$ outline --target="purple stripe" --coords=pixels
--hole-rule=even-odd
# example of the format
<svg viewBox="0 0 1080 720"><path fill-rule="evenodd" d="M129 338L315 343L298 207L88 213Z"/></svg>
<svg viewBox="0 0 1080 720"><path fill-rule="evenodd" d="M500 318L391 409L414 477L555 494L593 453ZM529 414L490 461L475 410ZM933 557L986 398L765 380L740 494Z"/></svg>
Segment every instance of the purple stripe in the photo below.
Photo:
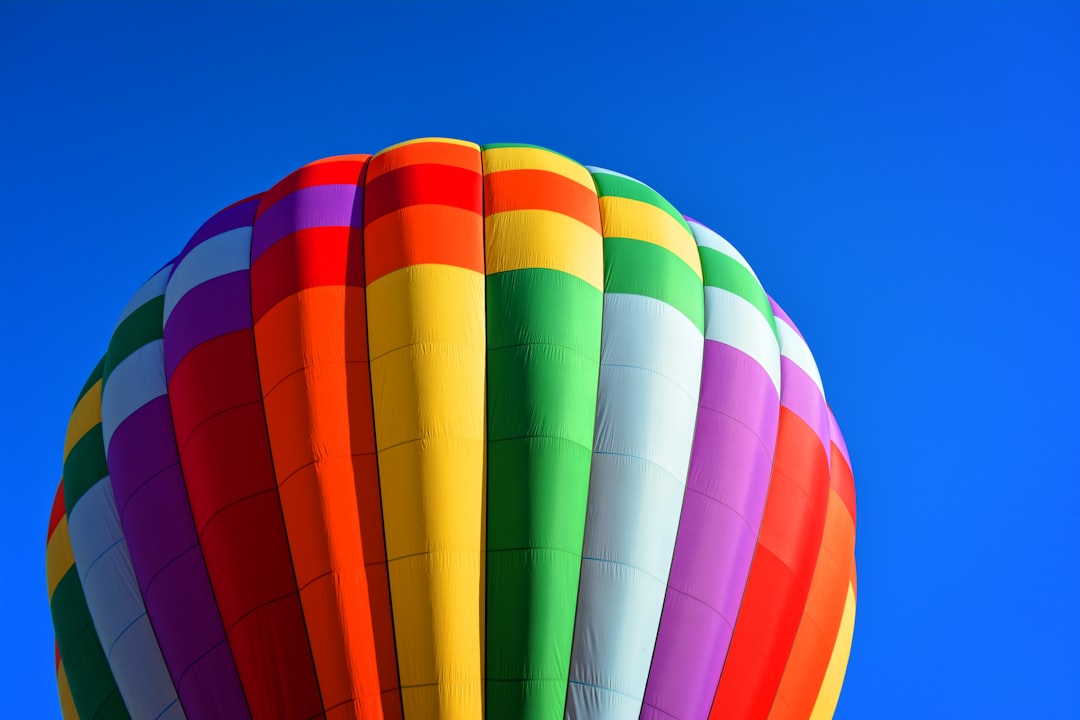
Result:
<svg viewBox="0 0 1080 720"><path fill-rule="evenodd" d="M111 479L120 510L120 518L143 599L166 664L188 719L212 717L249 717L246 701L226 642L225 635L194 528L191 511L177 457L168 397L159 395L119 423L110 443L108 457ZM180 680L207 662L213 666L214 673L196 672L205 684L200 685ZM225 667L215 653L220 646L229 658ZM216 699L212 707L202 699L205 693Z"/></svg>
<svg viewBox="0 0 1080 720"><path fill-rule="evenodd" d="M782 354L781 359L781 404L809 425L821 441L827 457L829 454L829 431L828 414L823 412L824 400L816 383L802 368Z"/></svg>
<svg viewBox="0 0 1080 720"><path fill-rule="evenodd" d="M699 412L684 503L665 603L641 717L706 717L709 713L750 569L771 474L779 414L779 401L768 373L748 355L728 345L709 340L705 344Z"/></svg>
<svg viewBox="0 0 1080 720"><path fill-rule="evenodd" d="M174 262L178 263L193 249L210 238L220 234L241 227L252 226L261 196L260 194L222 210L206 221L192 237Z"/></svg>
<svg viewBox="0 0 1080 720"><path fill-rule="evenodd" d="M284 197L260 215L258 220L259 232L253 240L251 257L252 263L271 246L284 236L302 230L320 227L349 227L359 223L360 219L354 208L357 199L358 187L351 184L330 184L302 188Z"/></svg>
<svg viewBox="0 0 1080 720"><path fill-rule="evenodd" d="M209 340L235 331L252 327L249 271L245 269L211 279L191 289L179 300L169 318L164 333L170 339L165 345L165 361L166 375L170 380L178 364L195 347Z"/></svg>

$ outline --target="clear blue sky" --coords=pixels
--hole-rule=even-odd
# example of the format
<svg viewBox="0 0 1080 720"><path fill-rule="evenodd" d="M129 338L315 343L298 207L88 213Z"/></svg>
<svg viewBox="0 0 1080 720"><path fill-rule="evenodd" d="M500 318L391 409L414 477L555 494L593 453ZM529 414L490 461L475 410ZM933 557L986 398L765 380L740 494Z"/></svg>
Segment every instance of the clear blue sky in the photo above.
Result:
<svg viewBox="0 0 1080 720"><path fill-rule="evenodd" d="M737 245L810 341L851 452L858 494L859 606L851 659L838 718L1042 718L1076 713L1080 591L1077 329L1080 222L1080 8L1076 3L764 3L689 5L678 3L463 3L235 4L225 8L182 4L8 2L0 3L0 270L4 331L0 437L6 462L3 534L3 717L58 717L44 562L46 527L70 408L130 294L216 209L262 189L301 164L330 154L375 151L400 140L427 135L535 143L640 178Z"/></svg>

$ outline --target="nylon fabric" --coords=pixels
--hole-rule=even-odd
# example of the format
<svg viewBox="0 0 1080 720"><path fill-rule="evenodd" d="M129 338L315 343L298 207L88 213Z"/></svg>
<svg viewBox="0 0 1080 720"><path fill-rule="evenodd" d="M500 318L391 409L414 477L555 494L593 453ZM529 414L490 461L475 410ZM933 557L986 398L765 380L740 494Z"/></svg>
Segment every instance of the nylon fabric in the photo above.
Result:
<svg viewBox="0 0 1080 720"><path fill-rule="evenodd" d="M728 653L709 715L711 720L732 716L752 718L767 718L777 691L807 599L824 530L829 489L828 432L828 414L812 355L786 315L772 302L777 325L781 360L781 406L777 431L775 457L757 543Z"/></svg>
<svg viewBox="0 0 1080 720"><path fill-rule="evenodd" d="M473 718L482 715L484 651L485 348L482 177L478 145L421 139L376 154L369 163L364 196L364 224L369 344L379 473L403 709L406 718ZM450 199L434 184L448 167L464 182Z"/></svg>
<svg viewBox="0 0 1080 720"><path fill-rule="evenodd" d="M75 442L64 460L65 479L81 490L72 498L68 496L68 530L80 583L93 624L127 710L136 718L183 718L174 687L166 669L137 584L126 541L120 523L106 461L101 422L102 378L99 378L78 403L67 436ZM102 372L108 369L107 359L102 365Z"/></svg>
<svg viewBox="0 0 1080 720"><path fill-rule="evenodd" d="M786 313L769 298L749 263L730 243L633 177L584 165L540 146L421 137L369 155L341 155L305 165L262 192L226 207L198 228L176 257L137 289L117 321L106 353L78 394L65 437L63 479L47 525L46 579L56 635L57 690L64 717L238 718L616 718L825 718L835 709L851 648L857 593L854 550L856 510L850 459L809 346Z"/></svg>
<svg viewBox="0 0 1080 720"><path fill-rule="evenodd" d="M823 538L803 616L769 718L778 720L806 718L810 716L824 680L842 622L854 561L855 524L844 498L853 493L853 481L850 468L841 448L844 443L831 409L829 413L831 454L830 465L830 489Z"/></svg>
<svg viewBox="0 0 1080 720"><path fill-rule="evenodd" d="M773 460L779 411L780 351L765 293L739 262L704 262L709 254L716 255L722 239L700 224L690 223L703 258L706 336L699 403L687 486L663 612L641 718L699 718L708 715L730 641L758 536ZM741 294L731 293L732 276L744 283ZM753 297L758 296L769 314L766 321Z"/></svg>
<svg viewBox="0 0 1080 720"><path fill-rule="evenodd" d="M250 271L226 266L218 276L210 255L197 252L201 242L236 244L229 257L242 257L248 252L258 197L222 212L198 231L178 260L174 277L205 277L201 284L166 286L165 303L174 307L164 327L164 350L171 413L185 486L206 568L244 696L252 717L314 717L323 711L294 571L270 452L252 328Z"/></svg>
<svg viewBox="0 0 1080 720"><path fill-rule="evenodd" d="M856 604L856 594L854 585L849 583L841 624L822 685L810 716L810 720L827 720L833 716L839 697L849 659L854 627Z"/></svg>
<svg viewBox="0 0 1080 720"><path fill-rule="evenodd" d="M597 198L587 171L559 156L551 156L540 149L504 146L483 150L484 179L487 324L487 423L486 714L490 717L547 718L562 716L566 696L589 482L599 365L602 311L603 251Z"/></svg>
<svg viewBox="0 0 1080 720"><path fill-rule="evenodd" d="M176 440L169 410L163 336L164 295L174 267L171 263L137 291L122 315L106 355L104 387L102 394L102 423L112 487L121 526L128 541L132 565L138 585L181 707L189 718L250 717L202 556L178 459ZM145 308L154 308L155 323L130 323Z"/></svg>
<svg viewBox="0 0 1080 720"><path fill-rule="evenodd" d="M366 335L366 308L363 283L362 194L360 182L367 159L353 157L333 164L303 168L283 181L292 192L268 191L275 204L261 203L251 242L262 249L251 270L259 376L271 450L307 630L327 718L401 717L381 518Z"/></svg>
<svg viewBox="0 0 1080 720"><path fill-rule="evenodd" d="M66 720L78 720L79 717L75 707L71 692L62 662L57 662L57 676L58 692L60 703L62 717Z"/></svg>
<svg viewBox="0 0 1080 720"><path fill-rule="evenodd" d="M605 288L595 432L576 622L565 713L568 717L635 718L640 712L664 599L686 481L701 378L704 302L696 245L681 216L676 219L650 188L595 171L604 240ZM648 249L656 259L662 250L674 257L665 260L658 280L651 279L649 265L638 261L637 249ZM690 276L695 295L684 308L663 301L680 295L674 285ZM616 191L653 200L654 204L604 194ZM654 287L654 292L625 292L637 288ZM679 273L680 259L690 272Z"/></svg>
<svg viewBox="0 0 1080 720"><path fill-rule="evenodd" d="M57 578L54 586L50 577L50 607L58 652L77 716L84 718L105 717L126 720L130 718L114 678L92 620L76 567L69 536L65 505L64 481L61 479L54 502L54 513L57 508L65 511L47 539L47 565L53 568L51 575ZM100 362L91 376L93 383L87 383L92 387L100 379L101 366Z"/></svg>

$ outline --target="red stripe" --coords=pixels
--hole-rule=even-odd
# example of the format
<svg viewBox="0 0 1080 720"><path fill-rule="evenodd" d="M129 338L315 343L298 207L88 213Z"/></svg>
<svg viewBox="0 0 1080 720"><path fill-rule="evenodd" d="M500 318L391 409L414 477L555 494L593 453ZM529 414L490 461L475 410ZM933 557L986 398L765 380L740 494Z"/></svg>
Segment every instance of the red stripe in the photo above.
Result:
<svg viewBox="0 0 1080 720"><path fill-rule="evenodd" d="M229 644L253 717L312 717L323 710L312 662L289 552L268 445L257 372L252 330L242 329L200 344L180 362L168 385L181 457L181 465L207 568L229 640Z"/></svg>
<svg viewBox="0 0 1080 720"><path fill-rule="evenodd" d="M766 718L772 705L802 617L823 536L829 489L829 468L824 448L812 427L788 408L781 406L776 455L757 546L724 668L709 717L713 720L729 717Z"/></svg>
<svg viewBox="0 0 1080 720"><path fill-rule="evenodd" d="M370 224L386 214L408 206L430 204L450 206L482 214L482 177L479 171L479 153L477 153L477 170L439 164L415 164L402 167L381 175L367 183L364 188L364 224Z"/></svg>
<svg viewBox="0 0 1080 720"><path fill-rule="evenodd" d="M65 514L66 510L64 499L63 484L62 478L56 492L53 505L51 511L47 535L47 543L51 538L54 531Z"/></svg>
<svg viewBox="0 0 1080 720"><path fill-rule="evenodd" d="M360 244L361 231L355 228L333 227L320 227L300 231L284 236L265 251L252 266L252 277L259 280L252 283L252 312L256 323L275 305L288 296L308 288L336 285L363 286L363 264L361 255L350 258L350 243Z"/></svg>

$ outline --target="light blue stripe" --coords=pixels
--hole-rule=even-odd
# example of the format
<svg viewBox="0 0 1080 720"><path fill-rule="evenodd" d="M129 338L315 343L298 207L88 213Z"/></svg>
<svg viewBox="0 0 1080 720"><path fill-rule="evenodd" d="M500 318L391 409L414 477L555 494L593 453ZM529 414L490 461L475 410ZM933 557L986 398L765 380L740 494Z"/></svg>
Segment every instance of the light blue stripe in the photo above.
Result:
<svg viewBox="0 0 1080 720"><path fill-rule="evenodd" d="M179 300L190 290L211 279L236 271L250 269L250 247L252 232L251 226L243 226L209 238L189 252L178 265L169 280L164 303L164 324L166 323Z"/></svg>
<svg viewBox="0 0 1080 720"><path fill-rule="evenodd" d="M171 263L165 266L146 281L132 297L121 314L116 324L116 328L136 310L160 294L172 272L173 267Z"/></svg>
<svg viewBox="0 0 1080 720"><path fill-rule="evenodd" d="M147 615L120 524L110 478L105 476L82 495L69 514L68 520L73 552L94 626L103 648L112 648L131 625ZM139 634L137 647L129 652L108 656L109 664L125 704L133 718L155 716L165 704L175 701L177 695L155 638L151 632Z"/></svg>
<svg viewBox="0 0 1080 720"><path fill-rule="evenodd" d="M779 344L777 338L768 322L756 307L740 296L727 290L705 286L706 308L706 338L732 347L744 353L761 365L770 378L779 396L781 376Z"/></svg>
<svg viewBox="0 0 1080 720"><path fill-rule="evenodd" d="M684 493L697 410L704 337L680 311L654 298L625 294L609 294L605 296L596 428L577 617L566 709L566 717L636 718L640 710L665 594Z"/></svg>
<svg viewBox="0 0 1080 720"><path fill-rule="evenodd" d="M115 430L131 415L152 400L167 393L167 382L164 369L163 341L159 338L140 348L123 360L112 372L102 394L102 426L104 445L108 448Z"/></svg>
<svg viewBox="0 0 1080 720"><path fill-rule="evenodd" d="M160 714L163 708L177 701L177 695L149 621L118 514L110 476L106 475L96 483L78 500L68 517L73 552L94 626L103 648L110 648L108 661L125 704L133 718L149 718ZM133 371L154 362L147 357L161 353L159 340L138 350L119 364L103 388L102 407L103 454L117 426L142 403L137 399L149 392L144 383L131 384ZM120 323L133 312L162 294L173 268L168 265L152 277L137 291L121 317ZM123 652L114 653L111 649L125 636ZM141 619L146 628L138 632L130 631Z"/></svg>

